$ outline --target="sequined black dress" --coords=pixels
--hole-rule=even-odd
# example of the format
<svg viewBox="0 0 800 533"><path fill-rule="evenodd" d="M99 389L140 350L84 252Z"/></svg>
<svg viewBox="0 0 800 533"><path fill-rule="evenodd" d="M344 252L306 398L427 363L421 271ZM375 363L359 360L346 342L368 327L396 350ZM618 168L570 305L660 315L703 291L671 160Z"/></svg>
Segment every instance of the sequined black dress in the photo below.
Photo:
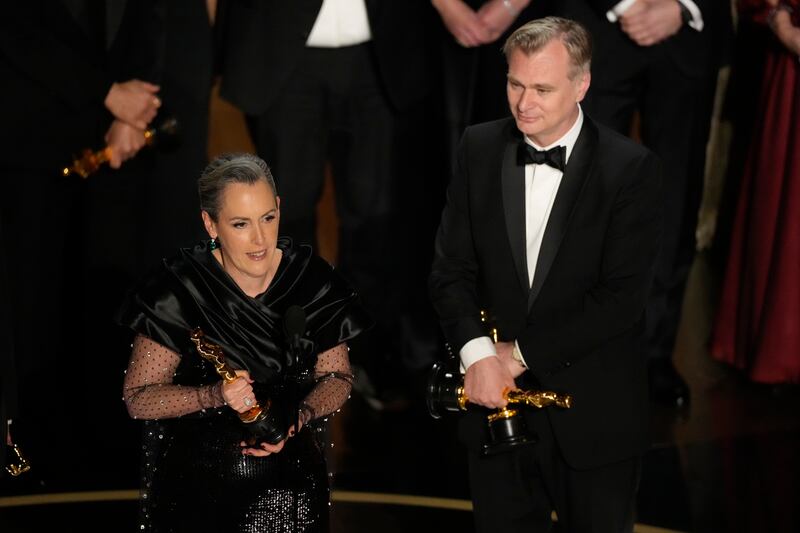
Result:
<svg viewBox="0 0 800 533"><path fill-rule="evenodd" d="M357 302L356 294L327 263L313 255L308 247L293 247L287 238L277 244L284 254L268 291L253 299L243 293L222 269L205 243L181 251L178 257L168 260L132 294L118 315L118 321L137 333L125 381L125 400L131 415L146 420L143 443L141 531L158 532L312 532L327 531L329 491L323 451L317 437L319 419L337 410L349 396L351 382L345 343L365 329L370 322ZM212 365L198 356L189 332L199 326L208 341L221 346L230 365L250 371L258 397L279 397L291 410L300 409L308 423L298 434L288 440L280 453L259 457L242 455L239 444L247 435L235 412L225 405L220 393L220 379ZM301 305L307 316L307 331L301 341L302 353L297 365L288 366L282 319L287 307Z"/></svg>

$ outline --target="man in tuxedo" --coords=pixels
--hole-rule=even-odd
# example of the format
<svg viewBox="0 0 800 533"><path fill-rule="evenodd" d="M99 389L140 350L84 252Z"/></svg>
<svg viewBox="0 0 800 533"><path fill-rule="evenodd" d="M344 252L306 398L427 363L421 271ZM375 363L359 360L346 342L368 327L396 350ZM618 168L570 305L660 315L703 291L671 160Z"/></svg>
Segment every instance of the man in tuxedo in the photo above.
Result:
<svg viewBox="0 0 800 533"><path fill-rule="evenodd" d="M515 30L529 20L553 14L553 0L430 0L442 20L441 36L443 107L446 120L445 136L446 140L448 170L452 171L459 140L465 126L509 116L504 87L506 73L506 62L498 46Z"/></svg>
<svg viewBox="0 0 800 533"><path fill-rule="evenodd" d="M399 212L397 198L404 194L402 188L424 174L427 135L419 107L428 91L424 24L433 16L425 0L276 0L256 1L230 0L220 5L218 25L222 32L222 74L221 95L243 111L258 154L270 165L281 191L281 230L296 242L316 244L316 206L322 194L326 164L330 162L339 225L337 269L354 284L376 320L376 328L352 347L356 364L369 366L372 380L394 380L395 373L384 371L397 356L401 325L397 314L404 304L411 253L396 244L413 218Z"/></svg>
<svg viewBox="0 0 800 533"><path fill-rule="evenodd" d="M514 387L552 390L573 395L572 408L523 409L526 423L539 436L536 445L521 445L508 452L484 456L487 411L473 408L461 418L460 435L467 448L477 531L533 531L549 529L552 509L565 531L631 531L642 454L648 443L646 363L643 342L645 304L659 242L661 217L659 199L661 164L652 152L593 121L579 106L590 85L591 48L587 31L575 21L550 17L530 22L513 33L503 46L509 66L507 92L512 118L471 126L464 132L437 239L429 289L448 343L459 355L465 374L465 392L471 403L491 409L506 405L505 391ZM479 318L482 309L495 319L500 341L493 344Z"/></svg>
<svg viewBox="0 0 800 533"><path fill-rule="evenodd" d="M662 200L664 211L664 226L661 249L657 258L654 281L647 307L647 343L651 398L657 402L678 407L688 406L690 390L673 366L672 358L681 312L684 290L695 252L695 232L704 179L706 146L708 142L717 76L731 37L730 2L715 0L640 0L630 3L613 0L564 0L558 3L556 14L581 22L592 33L594 48L591 87L583 107L595 120L629 136L638 111L640 140L664 161Z"/></svg>

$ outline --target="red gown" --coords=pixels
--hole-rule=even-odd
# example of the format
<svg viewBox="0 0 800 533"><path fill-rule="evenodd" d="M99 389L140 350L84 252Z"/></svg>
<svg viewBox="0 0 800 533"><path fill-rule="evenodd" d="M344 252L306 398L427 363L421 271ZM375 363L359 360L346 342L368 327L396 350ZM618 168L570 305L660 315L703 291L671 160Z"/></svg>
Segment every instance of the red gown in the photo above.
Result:
<svg viewBox="0 0 800 533"><path fill-rule="evenodd" d="M711 340L711 353L714 358L742 369L755 383L800 383L800 64L797 57L776 41L765 57L761 91L757 103L759 108L742 180L719 308ZM800 0L792 0L793 23L800 26L798 11ZM766 11L762 6L759 14L762 18Z"/></svg>

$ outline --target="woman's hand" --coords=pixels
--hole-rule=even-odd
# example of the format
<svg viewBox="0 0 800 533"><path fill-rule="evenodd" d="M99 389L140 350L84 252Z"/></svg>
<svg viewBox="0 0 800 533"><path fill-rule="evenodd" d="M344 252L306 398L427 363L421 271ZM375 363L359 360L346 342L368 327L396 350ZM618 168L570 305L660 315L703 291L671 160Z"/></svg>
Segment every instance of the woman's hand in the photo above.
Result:
<svg viewBox="0 0 800 533"><path fill-rule="evenodd" d="M800 29L792 24L791 15L786 9L778 9L772 13L770 21L770 27L780 42L791 52L796 55L800 55Z"/></svg>
<svg viewBox="0 0 800 533"><path fill-rule="evenodd" d="M255 395L252 386L253 381L246 370L236 370L235 372L237 379L231 382L224 382L222 386L222 395L226 404L239 413L244 413L251 409L256 403Z"/></svg>
<svg viewBox="0 0 800 533"><path fill-rule="evenodd" d="M245 441L240 442L240 446L242 449L242 454L259 457L264 457L275 453L279 453L283 448L287 440L295 435L295 427L293 424L288 431L288 436L277 444L262 443L257 446L253 446ZM298 426L302 429L303 424L301 419Z"/></svg>

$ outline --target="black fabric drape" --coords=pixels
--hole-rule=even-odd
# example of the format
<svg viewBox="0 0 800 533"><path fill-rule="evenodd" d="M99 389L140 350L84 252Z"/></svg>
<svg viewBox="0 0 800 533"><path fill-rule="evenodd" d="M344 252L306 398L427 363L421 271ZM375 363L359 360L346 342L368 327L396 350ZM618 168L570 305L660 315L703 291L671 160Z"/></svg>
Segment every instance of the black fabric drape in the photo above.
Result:
<svg viewBox="0 0 800 533"><path fill-rule="evenodd" d="M131 294L118 315L118 322L181 354L195 353L194 346L190 339L190 332L197 327L202 329L208 341L221 346L227 360L234 367L248 370L255 381L262 383L275 383L285 371L285 343L283 330L283 316L287 308L295 304L303 307L307 318L306 333L301 340L304 356L310 356L352 339L370 325L371 321L357 302L357 295L341 277L323 260L312 254L310 246L293 247L289 238L281 238L278 244L283 256L271 285L264 293L254 298L247 296L222 268L211 252L207 242L181 250L178 256L168 259Z"/></svg>

